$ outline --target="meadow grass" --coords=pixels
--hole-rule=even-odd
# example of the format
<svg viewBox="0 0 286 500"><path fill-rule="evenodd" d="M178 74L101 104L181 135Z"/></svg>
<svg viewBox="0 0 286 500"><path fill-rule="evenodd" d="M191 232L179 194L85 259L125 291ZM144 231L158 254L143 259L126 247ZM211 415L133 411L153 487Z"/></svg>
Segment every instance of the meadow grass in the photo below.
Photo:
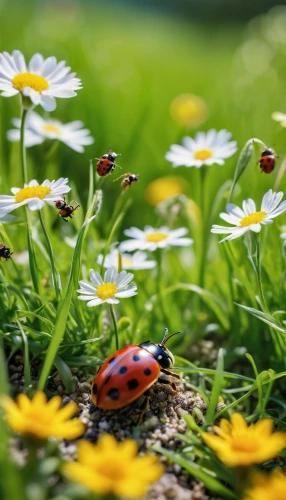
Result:
<svg viewBox="0 0 286 500"><path fill-rule="evenodd" d="M259 208L263 195L270 189L285 191L285 131L270 118L273 111L285 111L283 46L278 23L276 40L267 28L285 12L275 10L246 26L197 25L180 19L171 19L161 12L150 14L139 9L83 2L66 7L48 2L17 5L2 1L0 5L2 21L1 50L21 49L27 60L36 52L66 60L84 84L75 99L58 99L54 116L65 122L81 119L95 138L95 144L79 155L61 143L55 146L51 141L27 150L28 179L42 180L69 177L73 197L80 205L73 220L65 225L54 207L45 206L40 217L30 211L28 222L30 230L28 244L24 209L18 210L15 222L0 225L0 239L15 253L11 260L0 264L0 335L9 361L20 349L24 354L24 390L31 395L36 388L31 385L31 362L39 367L38 390L49 389L49 375L57 369L67 391L72 392L74 385L71 368L87 369L89 376L116 349L113 318L117 326L120 346L149 339L158 343L166 326L171 333L181 329L184 335L173 338L172 350L176 356L176 370L190 377L190 382L209 406L203 423L210 425L233 408L243 411L249 423L270 415L281 430L285 425L285 403L283 399L285 373L285 249L280 234L285 220L285 213L271 226L263 227L258 245L254 235L219 244L220 237L209 233L213 223L217 223L229 197L240 207L243 199L253 198ZM88 280L89 269L103 270L96 260L99 253L108 254L111 245L125 238L123 231L133 225L142 229L146 223L154 226L187 227L195 243L189 248L155 252L153 256L158 263L157 269L134 272L139 294L116 307L116 319L103 306L88 309L77 297L78 280ZM211 128L228 129L238 144L238 152L222 166L208 166L203 179L200 169L181 167L175 171L164 156L171 144L180 143L183 136ZM19 100L15 98L0 100L0 136L1 194L9 194L11 187L23 185L19 145L5 140L12 118L20 116ZM225 498L237 498L222 485L232 480L218 462L211 461L206 469L217 472L217 480L206 474L204 460L199 471L190 459L201 446L200 457L207 453L205 445L198 445L195 418L188 421L190 432L185 441L193 450L179 456L159 450ZM210 116L199 129L188 130L175 122L170 115L170 104L178 94L190 92L205 98ZM170 203L155 208L146 201L145 191L151 180L174 175L184 177L186 198L176 200L176 213ZM121 155L116 161L122 169L103 179L95 175L93 158L100 157L110 147ZM277 166L271 175L261 175L257 164L262 150L259 143L252 146L252 138L257 138L278 153ZM199 360L191 351L202 339L211 341L218 358ZM111 182L124 172L140 173L140 181L122 196L119 182ZM4 422L0 430L4 437L0 450L3 464L7 447L7 430ZM15 256L29 249L29 265L21 265ZM4 374L0 392L6 393L11 390ZM239 156L247 143L253 150L249 157ZM73 238L77 245L72 249L64 238ZM216 407L222 397L226 407Z"/></svg>

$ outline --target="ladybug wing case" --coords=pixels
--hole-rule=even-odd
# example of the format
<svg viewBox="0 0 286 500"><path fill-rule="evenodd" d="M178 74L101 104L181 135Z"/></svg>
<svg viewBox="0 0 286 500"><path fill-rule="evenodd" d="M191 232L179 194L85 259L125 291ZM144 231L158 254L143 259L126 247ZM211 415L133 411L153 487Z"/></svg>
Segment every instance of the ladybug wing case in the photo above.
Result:
<svg viewBox="0 0 286 500"><path fill-rule="evenodd" d="M160 375L160 366L153 356L146 350L136 345L125 347L108 358L102 366L95 378L92 388L92 401L99 407L106 410L114 410L126 406L140 397L147 389L153 385Z"/></svg>

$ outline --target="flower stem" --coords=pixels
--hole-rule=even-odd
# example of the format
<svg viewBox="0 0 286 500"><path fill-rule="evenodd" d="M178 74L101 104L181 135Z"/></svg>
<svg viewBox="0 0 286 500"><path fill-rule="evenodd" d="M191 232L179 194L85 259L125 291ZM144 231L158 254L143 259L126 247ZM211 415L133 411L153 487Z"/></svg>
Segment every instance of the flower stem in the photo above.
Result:
<svg viewBox="0 0 286 500"><path fill-rule="evenodd" d="M59 284L58 273L56 269L55 263L52 246L47 232L45 226L42 215L41 210L38 211L40 221L46 241L49 256L52 270L53 284L54 285L57 299L59 299L61 293Z"/></svg>
<svg viewBox="0 0 286 500"><path fill-rule="evenodd" d="M260 240L260 235L258 234L256 238L256 271L258 288L259 296L264 309L268 312L268 310L265 299L262 285L261 272L261 261Z"/></svg>
<svg viewBox="0 0 286 500"><path fill-rule="evenodd" d="M206 171L206 167L202 166L200 170L201 177L200 182L201 192L200 196L200 200L202 220L201 246L201 256L199 270L199 286L204 289L205 273L207 256L208 240L208 234L206 230L207 220L206 216L205 197L205 187Z"/></svg>
<svg viewBox="0 0 286 500"><path fill-rule="evenodd" d="M25 137L25 125L28 112L28 110L23 107L22 108L21 117L20 138L20 145L21 163L22 169L23 183L25 184L29 183L28 182L27 163L26 162L25 141L24 139Z"/></svg>
<svg viewBox="0 0 286 500"><path fill-rule="evenodd" d="M117 323L115 314L114 307L111 303L110 306L110 310L113 322L114 328L115 338L116 346L116 350L120 349L119 348L119 344L118 333Z"/></svg>

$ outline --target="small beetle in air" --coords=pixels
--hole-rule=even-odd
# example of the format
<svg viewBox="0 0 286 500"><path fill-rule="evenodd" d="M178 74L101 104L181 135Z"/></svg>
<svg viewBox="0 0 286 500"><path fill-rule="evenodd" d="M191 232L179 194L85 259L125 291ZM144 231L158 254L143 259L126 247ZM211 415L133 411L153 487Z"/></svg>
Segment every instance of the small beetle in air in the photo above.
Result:
<svg viewBox="0 0 286 500"><path fill-rule="evenodd" d="M258 161L260 164L261 173L265 172L263 173L269 174L274 170L276 158L279 158L271 148L266 148L262 151L260 160Z"/></svg>
<svg viewBox="0 0 286 500"><path fill-rule="evenodd" d="M115 163L116 157L121 155L116 153L109 150L108 150L106 154L103 155L100 159L96 158L98 161L96 165L96 170L98 175L102 177L107 176L112 173L117 165Z"/></svg>
<svg viewBox="0 0 286 500"><path fill-rule="evenodd" d="M67 217L72 218L75 210L81 206L74 200L73 199L71 203L75 203L77 204L74 208L70 203L70 205L66 203L65 197L64 196L64 200L59 200L55 201L55 205L58 210L59 210L59 214L65 222L68 222Z"/></svg>
<svg viewBox="0 0 286 500"><path fill-rule="evenodd" d="M125 173L113 181L114 182L115 182L120 179L122 179L121 184L122 192L124 192L135 182L139 182L139 174Z"/></svg>
<svg viewBox="0 0 286 500"><path fill-rule="evenodd" d="M11 259L11 255L14 253L9 251L11 250L3 244L1 241L0 246L0 260L1 262L3 257L6 261L9 259Z"/></svg>
<svg viewBox="0 0 286 500"><path fill-rule="evenodd" d="M116 410L124 407L136 400L148 390L158 379L163 383L171 383L163 379L159 379L161 372L181 380L178 375L168 371L174 364L174 359L172 353L165 347L165 343L172 337L181 332L177 332L167 337L168 329L166 329L164 336L161 342L155 344L148 340L140 344L126 346L109 356L99 369L92 384L91 397L94 404L98 407L104 410ZM175 384L170 385L175 389Z"/></svg>

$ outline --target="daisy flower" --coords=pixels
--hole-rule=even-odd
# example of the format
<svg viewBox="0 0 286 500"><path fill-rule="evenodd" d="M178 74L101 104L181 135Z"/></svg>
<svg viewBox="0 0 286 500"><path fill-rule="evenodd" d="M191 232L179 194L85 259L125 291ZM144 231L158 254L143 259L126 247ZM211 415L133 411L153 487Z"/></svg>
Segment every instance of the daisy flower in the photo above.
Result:
<svg viewBox="0 0 286 500"><path fill-rule="evenodd" d="M233 204L227 204L226 209L228 213L221 213L220 216L224 221L234 225L234 227L228 227L217 225L212 225L211 233L228 234L221 242L227 240L231 240L241 236L250 230L259 233L261 230L262 225L272 224L273 220L272 219L283 213L286 209L286 201L284 201L280 204L283 197L283 192L274 193L271 188L263 197L260 211L256 211L256 207L255 202L251 199L244 200L242 204L242 209Z"/></svg>
<svg viewBox="0 0 286 500"><path fill-rule="evenodd" d="M58 63L56 58L53 56L46 59L40 54L34 54L27 66L23 54L18 50L14 50L11 55L7 52L0 53L0 89L2 97L10 97L20 93L25 96L30 98L34 106L39 104L47 111L53 111L56 107L55 97L65 98L69 98L76 95L75 90L82 89L81 80L75 77L76 73L70 73L71 68L66 66L66 62L62 61Z"/></svg>
<svg viewBox="0 0 286 500"><path fill-rule="evenodd" d="M141 251L136 251L133 255L126 253L121 254L122 269L134 270L151 269L156 266L156 261L152 260L148 260L148 257L146 253ZM110 253L106 255L104 262L104 267L108 268L112 266L116 268L118 267L119 256L119 252L116 248L110 252ZM99 254L97 259L97 263L101 266L103 259L103 254Z"/></svg>
<svg viewBox="0 0 286 500"><path fill-rule="evenodd" d="M134 275L125 271L123 271L118 274L115 267L109 267L105 273L103 281L99 273L93 270L90 271L90 280L92 284L81 281L79 283L80 289L76 291L80 294L78 298L81 300L88 301L86 306L91 307L100 305L106 302L110 304L118 304L120 298L128 298L137 294L137 287L133 285L126 286L133 280Z"/></svg>
<svg viewBox="0 0 286 500"><path fill-rule="evenodd" d="M225 130L216 131L215 129L211 129L207 133L203 132L198 132L194 139L185 136L182 141L183 146L175 144L171 146L170 151L166 154L165 158L169 161L173 163L173 167L177 167L182 166L199 168L205 165L209 166L215 164L224 165L226 159L232 156L237 151L237 143L234 141L230 141L231 137L231 134Z"/></svg>
<svg viewBox="0 0 286 500"><path fill-rule="evenodd" d="M79 153L84 153L84 146L92 144L95 140L91 137L89 129L81 128L85 125L80 121L75 121L66 124L54 119L43 119L40 115L31 110L27 117L25 133L25 144L27 148L39 144L43 143L46 139L55 140L57 139ZM20 134L21 120L16 118L11 121L16 128L17 129L12 129L7 132L7 136L8 140L17 142L20 141Z"/></svg>
<svg viewBox="0 0 286 500"><path fill-rule="evenodd" d="M279 112L274 112L271 116L273 120L278 121L282 127L286 128L286 114Z"/></svg>
<svg viewBox="0 0 286 500"><path fill-rule="evenodd" d="M158 229L155 229L150 226L145 226L143 230L133 227L124 231L124 234L131 237L131 240L123 241L119 246L119 250L123 252L127 251L144 250L154 251L158 248L167 248L171 246L190 246L194 241L190 238L182 238L182 236L187 235L188 229L183 227L175 230L171 230L167 227L163 226Z"/></svg>
<svg viewBox="0 0 286 500"><path fill-rule="evenodd" d="M12 188L11 190L14 196L8 195L0 195L0 214L5 212L6 213L10 212L22 206L27 204L29 209L33 211L42 209L45 203L45 202L53 204L54 201L62 199L64 195L72 189L67 184L69 179L65 178L61 178L56 181L45 180L40 186L36 179L31 181L27 184L24 184L24 188Z"/></svg>

